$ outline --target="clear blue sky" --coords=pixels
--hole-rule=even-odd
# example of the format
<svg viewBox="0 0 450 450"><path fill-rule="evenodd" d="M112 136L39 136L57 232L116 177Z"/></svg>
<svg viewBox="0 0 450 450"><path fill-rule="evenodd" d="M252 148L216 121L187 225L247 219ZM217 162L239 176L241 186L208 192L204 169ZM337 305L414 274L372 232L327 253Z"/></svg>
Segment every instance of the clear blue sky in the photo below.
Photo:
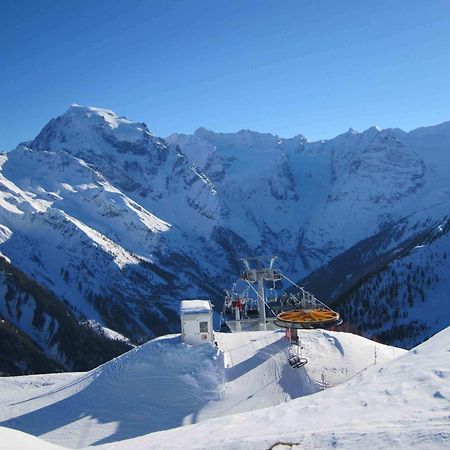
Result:
<svg viewBox="0 0 450 450"><path fill-rule="evenodd" d="M200 125L218 131L236 131L243 128L273 132L285 137L302 133L310 140L332 137L352 127L361 130L373 125L409 129L450 120L450 0L318 0L234 1L230 0L176 1L0 0L0 149L11 149L19 142L34 137L48 120L64 112L71 103L109 108L133 120L144 121L157 135L166 136L173 132L191 133Z"/></svg>

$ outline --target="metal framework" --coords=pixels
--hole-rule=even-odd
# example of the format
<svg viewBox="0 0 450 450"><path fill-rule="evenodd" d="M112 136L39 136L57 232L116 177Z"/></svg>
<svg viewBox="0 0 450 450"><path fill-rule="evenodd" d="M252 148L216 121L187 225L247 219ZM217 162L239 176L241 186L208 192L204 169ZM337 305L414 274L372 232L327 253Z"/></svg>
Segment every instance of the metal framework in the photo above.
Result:
<svg viewBox="0 0 450 450"><path fill-rule="evenodd" d="M244 266L240 279L247 283L247 288L240 293L236 292L236 283L231 291L226 291L225 300L222 313L224 316L226 310L232 313L233 318L226 321L229 328L237 331L254 329L265 330L280 327L296 334L295 330L303 328L323 328L342 323L340 315L318 299L311 293L291 280L274 267L277 256L260 256L258 257L247 257L241 258ZM296 293L285 293L280 298L276 295L276 305L271 307L265 295L264 283L269 282L273 283L271 290L275 290L275 283L284 279L298 289ZM250 289L256 294L256 298L248 296ZM266 310L270 311L272 317L266 318Z"/></svg>
<svg viewBox="0 0 450 450"><path fill-rule="evenodd" d="M298 330L305 328L323 328L342 323L339 313L333 310L314 296L314 295L295 283L273 267L277 256L241 257L245 269L241 274L240 279L247 283L247 288L238 294L235 283L232 290L226 292L220 323L227 310L234 319L226 320L227 328L233 332L265 330L279 328L284 328L289 341L288 354L288 361L291 367L297 369L307 364L308 360L302 356L302 347ZM284 279L298 289L295 293L285 293L279 299L278 295L272 296L272 309L265 295L264 283L273 282L271 292L276 291L276 282ZM266 316L266 308L273 315L268 320ZM256 294L256 298L248 296L250 289Z"/></svg>
<svg viewBox="0 0 450 450"><path fill-rule="evenodd" d="M261 325L266 323L266 305L268 306L265 299L264 286L264 281L270 281L274 282L282 279L281 273L273 268L274 263L277 257L275 256L262 256L258 257L246 257L242 259L245 269L241 275L241 279L245 281L255 290L251 284L257 283L258 310L259 322ZM268 260L270 260L268 267L266 265Z"/></svg>

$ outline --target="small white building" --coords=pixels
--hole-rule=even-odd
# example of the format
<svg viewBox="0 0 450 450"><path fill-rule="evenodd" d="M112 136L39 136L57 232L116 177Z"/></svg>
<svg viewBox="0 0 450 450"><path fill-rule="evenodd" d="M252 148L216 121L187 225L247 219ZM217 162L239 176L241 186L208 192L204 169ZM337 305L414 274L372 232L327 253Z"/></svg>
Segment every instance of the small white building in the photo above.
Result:
<svg viewBox="0 0 450 450"><path fill-rule="evenodd" d="M213 313L212 306L209 300L183 300L180 305L181 327L181 332L182 342L193 345L208 342L214 342L213 331Z"/></svg>

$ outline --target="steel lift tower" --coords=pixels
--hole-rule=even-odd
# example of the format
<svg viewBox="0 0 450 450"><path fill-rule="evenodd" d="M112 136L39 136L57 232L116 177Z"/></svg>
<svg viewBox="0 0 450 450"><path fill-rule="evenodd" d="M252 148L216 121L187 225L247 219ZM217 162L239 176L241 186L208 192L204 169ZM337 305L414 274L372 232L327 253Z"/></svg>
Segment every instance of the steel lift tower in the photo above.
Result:
<svg viewBox="0 0 450 450"><path fill-rule="evenodd" d="M270 281L274 282L282 279L281 273L273 268L274 263L277 257L275 256L260 256L258 257L246 257L242 259L245 269L241 275L241 279L245 280L250 285L257 283L258 308L259 324L264 328L266 324L266 302L264 290L264 281Z"/></svg>

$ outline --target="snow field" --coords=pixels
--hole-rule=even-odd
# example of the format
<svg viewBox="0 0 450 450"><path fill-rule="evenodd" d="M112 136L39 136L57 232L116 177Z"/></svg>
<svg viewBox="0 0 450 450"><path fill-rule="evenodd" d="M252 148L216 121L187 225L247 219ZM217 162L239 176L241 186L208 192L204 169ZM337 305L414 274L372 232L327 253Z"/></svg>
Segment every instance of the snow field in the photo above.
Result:
<svg viewBox="0 0 450 450"><path fill-rule="evenodd" d="M314 395L295 399L285 404L220 418L189 426L150 435L101 447L101 450L123 450L131 447L135 450L151 449L255 449L322 449L331 448L354 449L445 449L449 447L450 437L450 327L409 352L402 354L393 360L370 368L354 377L348 382Z"/></svg>
<svg viewBox="0 0 450 450"><path fill-rule="evenodd" d="M282 332L255 332L230 334L216 333L218 347L211 344L191 346L181 343L178 335L167 336L153 340L87 373L46 375L41 379L37 376L0 379L0 425L14 428L66 447L79 448L102 444L109 445L118 441L239 413L273 406L321 390L321 374L325 372L327 386L341 383L373 363L373 346L377 345L378 364L405 353L399 349L377 344L355 335L317 330L305 331L301 335L303 354L311 361L303 369L292 369L288 364L288 344Z"/></svg>

